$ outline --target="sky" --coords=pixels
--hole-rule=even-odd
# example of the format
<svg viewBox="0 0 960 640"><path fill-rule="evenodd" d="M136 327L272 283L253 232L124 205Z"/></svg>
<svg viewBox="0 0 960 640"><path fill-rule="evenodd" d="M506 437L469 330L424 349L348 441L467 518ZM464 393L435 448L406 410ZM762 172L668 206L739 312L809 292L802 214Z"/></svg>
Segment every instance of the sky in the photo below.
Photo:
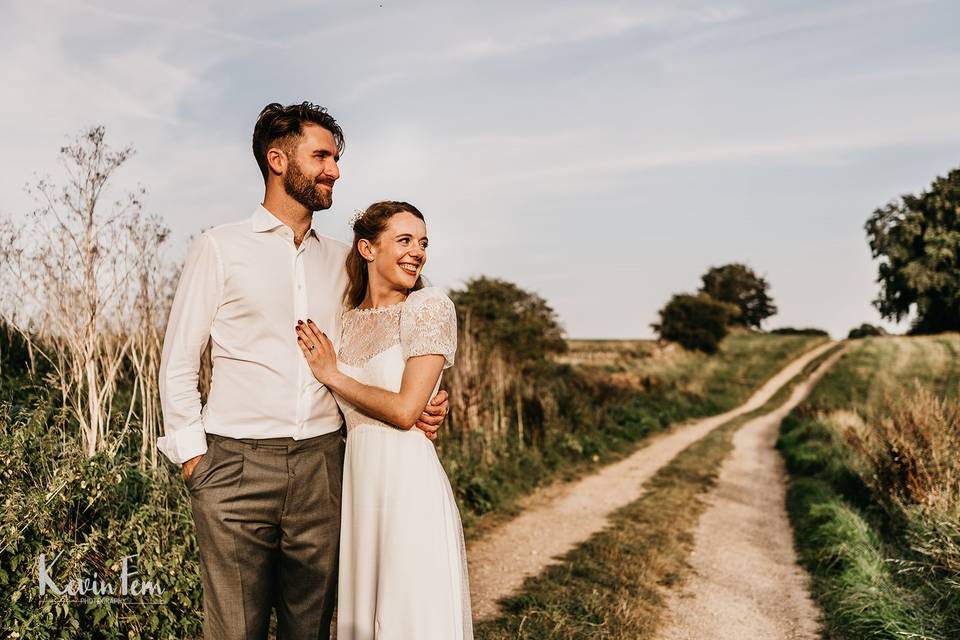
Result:
<svg viewBox="0 0 960 640"><path fill-rule="evenodd" d="M434 284L455 289L477 275L504 278L547 299L573 338L648 338L658 311L673 293L694 292L708 267L742 261L766 278L779 311L764 327L820 327L839 338L864 321L902 332L907 326L883 322L870 302L877 296L876 271L862 226L873 210L906 193L917 193L960 162L960 3L946 1L786 2L591 1L457 2L275 0L270 3L0 0L0 84L3 88L0 214L21 215L33 207L22 186L42 175L58 176L57 151L84 127L104 125L114 146L132 145L137 153L116 177L117 192L140 185L147 189L146 210L161 215L173 232L167 252L170 261L183 260L189 237L207 227L248 217L262 199L262 181L249 147L253 123L265 103L310 101L326 106L344 128L346 143L332 209L315 215L321 232L348 241L353 213L380 199L408 200L425 214L431 243L425 272Z"/></svg>

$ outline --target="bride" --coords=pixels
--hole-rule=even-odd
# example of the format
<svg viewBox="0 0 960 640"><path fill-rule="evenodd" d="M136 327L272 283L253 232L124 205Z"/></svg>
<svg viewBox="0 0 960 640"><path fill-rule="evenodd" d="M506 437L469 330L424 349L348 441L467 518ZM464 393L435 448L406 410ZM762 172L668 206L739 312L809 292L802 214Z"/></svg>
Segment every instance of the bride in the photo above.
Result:
<svg viewBox="0 0 960 640"><path fill-rule="evenodd" d="M421 430L411 428L438 387L442 371L453 364L456 347L456 312L450 299L436 287L424 287L420 275L426 259L427 239L423 215L409 203L389 201L372 204L354 223L354 243L347 261L349 282L338 350L311 320L297 323L298 342L317 380L335 393L344 412L348 430L343 478L339 567L337 634L339 640L395 639L444 640L473 638L466 561L461 521L450 485L432 442Z"/></svg>

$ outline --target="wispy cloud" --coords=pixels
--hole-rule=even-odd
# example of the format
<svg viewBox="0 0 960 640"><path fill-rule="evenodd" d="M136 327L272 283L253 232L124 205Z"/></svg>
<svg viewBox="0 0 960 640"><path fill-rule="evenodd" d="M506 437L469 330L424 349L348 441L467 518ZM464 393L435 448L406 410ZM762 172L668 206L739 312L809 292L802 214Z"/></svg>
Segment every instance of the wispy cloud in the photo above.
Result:
<svg viewBox="0 0 960 640"><path fill-rule="evenodd" d="M611 175L654 169L704 167L715 165L748 165L773 161L788 162L792 164L814 163L831 164L841 161L848 155L886 148L953 143L960 146L960 115L954 128L945 132L937 126L925 127L926 131L900 132L894 134L849 136L837 135L803 137L709 145L663 150L614 158L603 158L584 160L569 164L560 164L541 169L512 171L500 177L498 181L522 183L535 178L540 179L577 177L586 178L599 175Z"/></svg>
<svg viewBox="0 0 960 640"><path fill-rule="evenodd" d="M211 37L227 42L251 46L280 48L284 47L284 42L256 37L248 34L225 30L217 26L222 20L223 12L228 11L235 5L231 3L199 3L188 6L186 13L183 6L158 4L152 3L145 6L146 12L134 12L127 10L120 10L81 0L41 0L41 3L55 6L59 9L79 13L81 20L85 17L97 20L107 20L122 25L194 34L201 37ZM158 10L162 11L166 10L169 14L153 13Z"/></svg>
<svg viewBox="0 0 960 640"><path fill-rule="evenodd" d="M24 209L20 188L34 171L55 170L54 157L65 136L88 124L104 123L116 143L132 142L139 152L123 180L145 183L151 194L148 206L166 216L180 240L202 227L244 216L262 188L248 148L254 114L268 101L306 99L327 103L346 128L348 144L334 210L322 219L341 238L350 212L376 199L402 197L421 204L431 223L431 276L446 285L483 272L508 277L553 299L574 335L645 335L666 290L682 290L705 261L745 256L778 279L783 324L814 322L820 296L830 298L829 330L875 318L869 253L844 250L821 257L824 235L863 249L860 215L905 189L920 187L960 157L960 45L953 32L960 9L947 1L663 1L631 3L618 0L463 3L282 0L239 8L226 0L198 3L95 0L8 3L0 30L6 147L18 151L0 158L0 211ZM812 261L838 291L799 286L798 266ZM795 228L797 206L809 212L811 194L821 218L817 229ZM770 247L779 225L790 230L790 246ZM616 308L601 320L592 308ZM626 296L621 283L637 282Z"/></svg>
<svg viewBox="0 0 960 640"><path fill-rule="evenodd" d="M532 52L580 45L622 37L640 30L669 33L731 21L744 14L737 5L697 4L687 7L679 3L646 4L601 2L589 5L568 3L513 5L492 10L486 5L476 7L466 15L455 15L452 29L436 28L438 23L425 12L423 21L410 20L410 29L398 33L396 49L374 58L374 78L362 80L352 88L351 98L359 98L369 92L432 68L449 68L485 60L519 56ZM450 13L440 10L440 20ZM503 14L509 14L509 20L502 20Z"/></svg>

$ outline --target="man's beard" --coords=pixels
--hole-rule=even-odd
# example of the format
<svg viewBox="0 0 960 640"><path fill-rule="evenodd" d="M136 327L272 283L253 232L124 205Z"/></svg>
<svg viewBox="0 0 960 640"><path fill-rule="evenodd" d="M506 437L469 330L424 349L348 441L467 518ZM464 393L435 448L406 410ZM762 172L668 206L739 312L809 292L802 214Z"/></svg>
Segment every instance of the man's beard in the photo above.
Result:
<svg viewBox="0 0 960 640"><path fill-rule="evenodd" d="M312 212L329 209L332 205L332 187L329 193L321 187L319 182L311 179L304 174L296 162L291 161L284 177L284 184L285 192L306 208Z"/></svg>

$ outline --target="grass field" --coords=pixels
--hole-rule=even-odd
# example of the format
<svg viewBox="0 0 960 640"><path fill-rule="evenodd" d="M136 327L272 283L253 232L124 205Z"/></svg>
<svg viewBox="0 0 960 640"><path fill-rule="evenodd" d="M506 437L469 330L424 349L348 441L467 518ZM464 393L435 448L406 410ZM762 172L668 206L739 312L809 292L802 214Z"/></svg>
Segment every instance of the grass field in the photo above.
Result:
<svg viewBox="0 0 960 640"><path fill-rule="evenodd" d="M615 384L641 391L671 388L684 395L705 400L724 410L743 402L751 392L797 355L821 342L824 338L799 335L782 335L737 331L726 337L718 354L711 356L698 352L687 351L672 343L660 347L655 341L595 340L569 341L569 352L563 356L563 360L585 371L602 372Z"/></svg>
<svg viewBox="0 0 960 640"><path fill-rule="evenodd" d="M960 334L936 336L870 338L855 344L804 404L785 420L779 444L791 475L788 505L801 558L813 574L815 595L824 611L829 637L841 639L882 638L951 639L960 637L960 452L960 360Z"/></svg>

